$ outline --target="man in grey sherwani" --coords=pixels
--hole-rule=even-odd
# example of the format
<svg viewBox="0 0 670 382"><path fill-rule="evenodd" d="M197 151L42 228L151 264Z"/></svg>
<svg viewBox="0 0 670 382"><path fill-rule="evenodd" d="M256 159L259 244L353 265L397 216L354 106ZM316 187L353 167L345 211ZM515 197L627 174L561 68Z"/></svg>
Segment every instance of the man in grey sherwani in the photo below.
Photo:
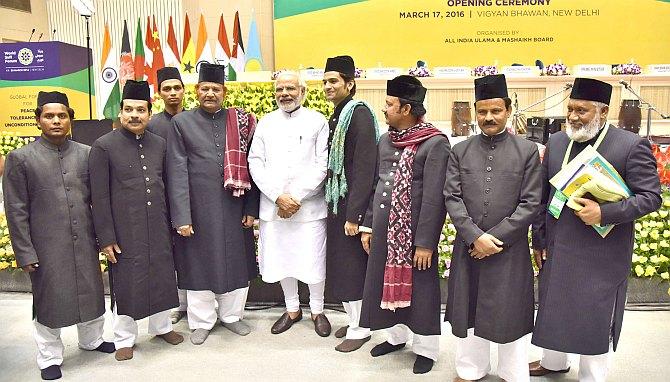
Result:
<svg viewBox="0 0 670 382"><path fill-rule="evenodd" d="M37 363L43 380L60 379L64 347L60 337L61 328L77 324L80 349L114 353L114 344L102 339L105 311L102 278L90 206L91 199L87 161L90 147L68 139L74 113L65 94L58 92L40 92L37 99L36 120L42 134L38 140L9 153L6 160L3 182L4 200L8 225L17 263L32 278L34 337L38 348Z"/></svg>

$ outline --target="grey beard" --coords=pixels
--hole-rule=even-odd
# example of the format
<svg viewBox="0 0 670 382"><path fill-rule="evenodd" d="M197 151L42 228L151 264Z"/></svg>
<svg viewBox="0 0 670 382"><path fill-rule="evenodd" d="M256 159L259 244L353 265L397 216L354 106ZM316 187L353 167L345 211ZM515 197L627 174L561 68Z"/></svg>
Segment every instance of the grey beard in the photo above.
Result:
<svg viewBox="0 0 670 382"><path fill-rule="evenodd" d="M577 142L584 142L589 140L595 137L598 133L602 125L601 120L599 116L595 116L588 124L577 130L573 130L570 125L567 126L566 131L567 134L570 139Z"/></svg>
<svg viewBox="0 0 670 382"><path fill-rule="evenodd" d="M279 108L285 112L289 113L293 111L298 108L301 104L301 100L293 100L292 102L284 104L278 101L277 101Z"/></svg>

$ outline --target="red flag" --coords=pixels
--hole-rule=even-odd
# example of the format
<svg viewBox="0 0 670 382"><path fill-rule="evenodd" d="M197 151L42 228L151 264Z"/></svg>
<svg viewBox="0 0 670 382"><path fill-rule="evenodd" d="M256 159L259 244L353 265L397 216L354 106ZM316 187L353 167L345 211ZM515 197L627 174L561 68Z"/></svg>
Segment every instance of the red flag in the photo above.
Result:
<svg viewBox="0 0 670 382"><path fill-rule="evenodd" d="M165 65L167 66L180 67L180 55L178 47L178 44L173 24L172 16L170 16L169 21L169 25L168 36L167 40L168 48L165 52Z"/></svg>
<svg viewBox="0 0 670 382"><path fill-rule="evenodd" d="M164 58L162 50L162 46L157 28L155 16L152 16L153 20L153 32L154 44L153 49L154 53L153 58L153 63L152 65L153 69L157 71L165 66Z"/></svg>
<svg viewBox="0 0 670 382"><path fill-rule="evenodd" d="M226 56L226 59L229 59L231 57L231 53L228 41L227 33L225 27L223 16L221 14L220 18L218 34L218 41L221 45Z"/></svg>
<svg viewBox="0 0 670 382"><path fill-rule="evenodd" d="M146 81L150 84L156 84L156 71L153 67L154 57L153 59L154 47L154 41L152 29L151 24L151 16L147 16L147 24L145 38L145 74L147 77Z"/></svg>
<svg viewBox="0 0 670 382"><path fill-rule="evenodd" d="M158 92L157 71L165 66L165 64L162 50L162 46L157 28L155 16L152 16L153 22L153 28L152 34L153 44L152 48L153 54L152 70L154 77L153 76L154 81L152 83L154 92Z"/></svg>

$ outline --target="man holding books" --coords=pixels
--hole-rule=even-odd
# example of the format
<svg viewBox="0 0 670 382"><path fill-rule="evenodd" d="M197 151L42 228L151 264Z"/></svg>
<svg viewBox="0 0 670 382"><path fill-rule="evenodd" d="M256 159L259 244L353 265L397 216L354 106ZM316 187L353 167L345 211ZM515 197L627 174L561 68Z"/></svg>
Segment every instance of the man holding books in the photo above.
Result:
<svg viewBox="0 0 670 382"><path fill-rule="evenodd" d="M634 240L633 225L635 220L659 208L661 203L659 178L649 142L638 135L607 124L608 107L613 86L597 80L577 77L571 92L567 113L568 126L566 131L553 134L550 138L544 155L542 212L533 227L533 253L540 269L540 299L532 343L544 349L541 360L529 363L530 376L540 376L552 373L565 373L571 368L566 353L579 354L579 381L606 381L608 353L616 349L621 329ZM548 181L588 146L592 146L619 174L631 192L631 196L620 201L599 203L589 198L589 194L574 200L582 207L577 211L565 206L566 199ZM592 225L615 225L604 238Z"/></svg>

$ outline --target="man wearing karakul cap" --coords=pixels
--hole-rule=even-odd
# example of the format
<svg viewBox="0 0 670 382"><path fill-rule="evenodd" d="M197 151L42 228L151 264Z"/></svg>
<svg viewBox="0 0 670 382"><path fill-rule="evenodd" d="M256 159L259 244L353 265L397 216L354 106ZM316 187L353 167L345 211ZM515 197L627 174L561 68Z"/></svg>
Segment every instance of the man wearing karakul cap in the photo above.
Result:
<svg viewBox="0 0 670 382"><path fill-rule="evenodd" d="M455 145L450 155L444 192L448 213L457 231L450 270L447 307L445 320L450 322L453 334L457 337L456 358L457 381L478 380L490 372L490 343L498 346L498 375L506 381L523 381L529 379L526 369L527 359L526 335L533 330L533 271L528 248L528 230L538 212L541 192L541 167L537 148L534 143L506 132L506 123L512 109L504 75L492 75L475 79L475 106L477 121L482 133Z"/></svg>
<svg viewBox="0 0 670 382"><path fill-rule="evenodd" d="M167 141L169 132L172 128L172 118L183 111L184 86L178 69L174 67L163 67L157 71L157 79L159 90L159 94L164 102L165 108L163 112L157 114L153 114L147 126L147 130L162 137ZM186 290L178 289L179 305L177 309L171 313L171 319L173 324L177 323L186 315L187 303ZM166 178L163 182L167 183Z"/></svg>
<svg viewBox="0 0 670 382"><path fill-rule="evenodd" d="M423 105L426 90L416 78L403 75L388 81L384 113L390 129L379 140L377 163L378 172L375 176L375 190L360 231L363 247L369 254L359 326L373 330L388 329L388 339L371 349L371 355L375 357L401 350L411 338L416 356L413 371L416 375L430 372L439 352L440 316L440 296L437 248L446 213L442 193L450 147L448 138L431 124L423 121L426 111Z"/></svg>
<svg viewBox="0 0 670 382"><path fill-rule="evenodd" d="M60 337L61 328L77 324L80 349L114 353L114 345L102 339L105 311L102 279L90 207L90 190L87 161L90 147L70 140L69 136L74 113L65 94L58 92L39 92L35 112L37 124L42 133L38 140L7 154L3 181L4 199L8 227L17 264L30 275L32 285L34 337L38 349L37 362L43 380L60 379L64 347Z"/></svg>
<svg viewBox="0 0 670 382"><path fill-rule="evenodd" d="M172 118L179 113L183 111L184 86L178 69L174 67L165 67L157 70L157 79L159 90L159 96L163 99L165 106L164 112L152 115L151 119L146 129L162 137L167 141L169 132L172 126Z"/></svg>
<svg viewBox="0 0 670 382"><path fill-rule="evenodd" d="M167 175L172 223L180 236L175 239L175 259L180 289L187 289L189 327L195 331L191 335L191 342L198 345L204 342L219 318L225 327L239 335L248 335L250 328L241 320L247 296L249 281L257 276L252 225L259 212L259 192L252 182L248 170L247 157L256 122L254 116L241 109L222 107L226 92L224 66L202 63L199 70L199 83L195 86L200 107L175 115L168 138ZM218 313L214 307L218 301Z"/></svg>
<svg viewBox="0 0 670 382"><path fill-rule="evenodd" d="M133 348L138 335L137 320L149 317L149 333L161 338L174 346L183 341L183 337L174 331L170 319L170 309L178 305L170 232L163 179L166 144L164 139L145 130L151 114L149 87L147 82L128 80L124 87L119 116L121 127L106 134L94 141L89 158L89 169L91 176L92 210L96 233L101 249L110 263L110 285L114 316L116 359L121 361L133 358Z"/></svg>
<svg viewBox="0 0 670 382"><path fill-rule="evenodd" d="M374 177L377 158L377 142L379 138L379 130L378 123L370 106L363 101L353 99L356 92L355 65L350 55L327 58L322 86L326 97L335 107L333 114L329 119L329 154L328 165L329 169L326 187L326 200L328 204L327 253L326 278L328 287L334 297L341 301L349 319L348 325L335 331L335 338L347 337L335 349L342 352L350 352L358 349L371 338L369 329L359 325L368 256L362 246L359 230L364 218L370 198L374 191Z"/></svg>
<svg viewBox="0 0 670 382"><path fill-rule="evenodd" d="M541 360L530 363L530 375L538 376L558 372L566 372L571 368L566 353L579 354L579 381L605 381L607 374L608 353L616 350L621 330L634 240L633 224L635 220L658 209L661 203L659 178L649 141L635 134L607 124L607 116L612 89L611 85L594 79L578 78L574 82L567 110L568 130L551 135L548 142L543 161L543 190L541 212L533 227L533 250L536 261L541 267L539 278L539 306L532 343L545 349ZM619 173L632 193L631 197L618 202L599 204L591 199L579 198L575 200L583 206L579 212L562 206L548 181L568 162L589 145L593 146ZM594 224L615 226L604 239L592 228ZM558 211L548 212L547 205L559 206Z"/></svg>

